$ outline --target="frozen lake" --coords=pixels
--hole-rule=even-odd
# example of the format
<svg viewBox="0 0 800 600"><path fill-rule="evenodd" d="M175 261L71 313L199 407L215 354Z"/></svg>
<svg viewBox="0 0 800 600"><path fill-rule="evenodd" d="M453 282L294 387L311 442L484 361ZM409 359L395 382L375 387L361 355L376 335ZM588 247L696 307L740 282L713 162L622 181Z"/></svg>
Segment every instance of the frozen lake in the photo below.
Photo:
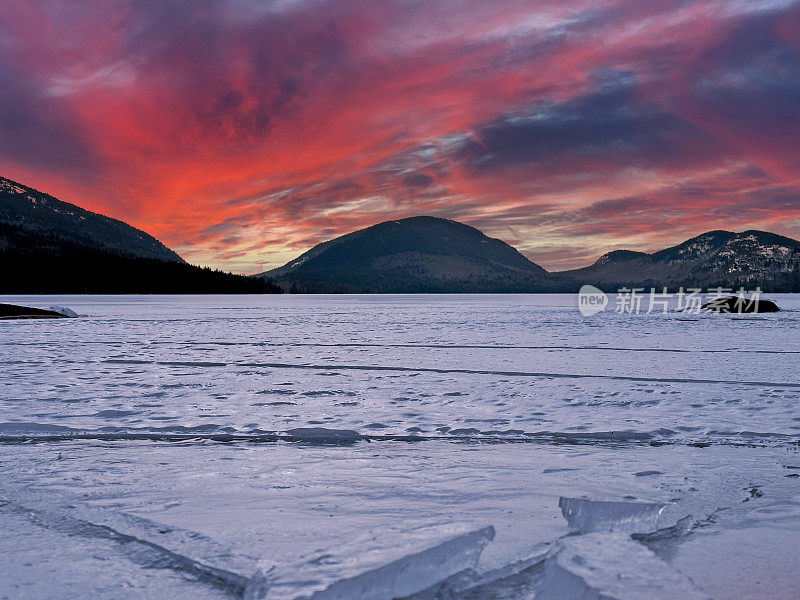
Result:
<svg viewBox="0 0 800 600"><path fill-rule="evenodd" d="M65 305L82 315L80 319L0 322L0 533L0 598L173 598L188 597L305 598L568 598L595 589L615 598L797 598L800 594L800 295L772 295L784 311L766 315L579 314L575 295L409 296L143 296L7 297L0 300L42 307Z"/></svg>

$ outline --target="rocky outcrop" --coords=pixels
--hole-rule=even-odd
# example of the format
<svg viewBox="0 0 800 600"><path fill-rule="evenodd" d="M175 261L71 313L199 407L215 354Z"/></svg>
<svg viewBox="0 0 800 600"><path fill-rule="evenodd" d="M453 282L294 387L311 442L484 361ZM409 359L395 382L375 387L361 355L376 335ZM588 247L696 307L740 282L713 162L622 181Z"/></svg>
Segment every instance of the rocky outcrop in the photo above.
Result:
<svg viewBox="0 0 800 600"><path fill-rule="evenodd" d="M703 304L701 308L710 310L719 313L749 314L755 313L770 313L777 312L781 309L775 303L769 300L750 298L744 298L736 296L723 296L725 297L716 298L707 303Z"/></svg>
<svg viewBox="0 0 800 600"><path fill-rule="evenodd" d="M8 304L0 304L0 319L41 319L70 318L76 316L72 311L67 312L69 309L61 311L51 310Z"/></svg>

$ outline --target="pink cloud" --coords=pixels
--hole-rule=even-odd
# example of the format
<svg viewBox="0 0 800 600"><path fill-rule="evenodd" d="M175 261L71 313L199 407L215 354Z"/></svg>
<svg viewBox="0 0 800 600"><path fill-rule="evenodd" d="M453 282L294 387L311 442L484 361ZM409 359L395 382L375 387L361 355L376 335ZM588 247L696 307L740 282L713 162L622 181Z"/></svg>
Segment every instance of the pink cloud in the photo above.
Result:
<svg viewBox="0 0 800 600"><path fill-rule="evenodd" d="M191 260L246 272L280 263L317 242L381 220L429 213L467 222L514 243L547 268L574 266L589 260L598 249L627 244L650 249L711 228L761 227L796 236L800 195L797 115L800 110L800 9L757 2L739 5L709 0L690 2L527 2L517 1L371 2L351 0L260 6L223 0L125 4L109 1L39 5L13 0L0 7L0 74L6 82L0 101L0 173L148 230Z"/></svg>

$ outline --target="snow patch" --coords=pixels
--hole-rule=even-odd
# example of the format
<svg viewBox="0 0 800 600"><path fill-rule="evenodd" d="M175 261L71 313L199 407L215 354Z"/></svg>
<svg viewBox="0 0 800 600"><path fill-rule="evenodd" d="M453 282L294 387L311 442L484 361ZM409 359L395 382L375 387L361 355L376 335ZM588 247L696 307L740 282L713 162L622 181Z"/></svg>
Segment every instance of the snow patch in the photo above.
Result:
<svg viewBox="0 0 800 600"><path fill-rule="evenodd" d="M76 312L69 308L63 306L55 305L49 306L49 310L56 312L63 315L67 317L76 318L79 316Z"/></svg>
<svg viewBox="0 0 800 600"><path fill-rule="evenodd" d="M13 184L7 180L0 182L0 189L3 189L8 192L12 193L21 194L25 193L25 189Z"/></svg>

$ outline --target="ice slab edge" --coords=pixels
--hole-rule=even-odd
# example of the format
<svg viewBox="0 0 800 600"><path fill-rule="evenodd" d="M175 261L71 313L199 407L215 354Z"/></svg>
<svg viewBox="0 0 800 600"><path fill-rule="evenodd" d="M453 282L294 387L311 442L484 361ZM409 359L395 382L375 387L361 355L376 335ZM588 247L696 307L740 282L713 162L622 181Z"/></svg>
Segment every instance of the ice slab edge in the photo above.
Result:
<svg viewBox="0 0 800 600"><path fill-rule="evenodd" d="M640 502L598 501L580 498L560 497L559 502L559 507L570 528L575 532L584 534L598 531L636 533L648 533L658 529L659 518L666 505L655 503Z"/></svg>
<svg viewBox="0 0 800 600"><path fill-rule="evenodd" d="M564 537L555 542L545 561L543 577L536 596L537 600L572 600L579 598L590 600L710 600L709 596L700 590L686 577L655 556L652 552L623 533L592 533L584 535Z"/></svg>
<svg viewBox="0 0 800 600"><path fill-rule="evenodd" d="M243 595L252 579L224 568L216 567L170 549L162 545L130 533L126 533L108 524L105 519L98 519L94 522L67 513L39 508L31 504L25 506L0 498L0 510L24 516L34 525L61 532L67 535L109 539L119 543L121 552L130 556L133 561L147 568L162 568L187 573L206 583L223 590L239 595Z"/></svg>
<svg viewBox="0 0 800 600"><path fill-rule="evenodd" d="M325 589L308 596L299 596L296 600L388 600L409 596L428 589L459 573L475 569L485 547L494 539L495 531L492 525L454 537L420 552L408 555L389 563L356 576L335 582ZM245 594L245 599L263 597L270 599L281 596L272 593L267 589L263 595L249 588Z"/></svg>

